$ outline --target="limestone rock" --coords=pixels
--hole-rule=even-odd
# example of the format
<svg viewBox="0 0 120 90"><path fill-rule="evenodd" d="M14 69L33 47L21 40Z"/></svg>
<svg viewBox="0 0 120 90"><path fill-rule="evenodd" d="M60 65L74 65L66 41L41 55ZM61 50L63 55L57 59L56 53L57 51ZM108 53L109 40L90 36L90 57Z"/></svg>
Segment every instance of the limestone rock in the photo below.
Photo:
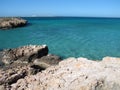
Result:
<svg viewBox="0 0 120 90"><path fill-rule="evenodd" d="M2 90L8 90L6 89L10 90L7 88L9 88L11 84L18 82L16 81L18 80L25 77L25 76L32 75L36 74L37 71L38 70L30 66L32 65L29 64L14 64L16 63L13 64L4 66L4 68L1 68L0 71L0 90L3 88L6 88Z"/></svg>
<svg viewBox="0 0 120 90"><path fill-rule="evenodd" d="M24 77L37 74L37 73L42 71L43 70L44 70L50 66L55 65L57 65L60 61L60 57L56 56L57 55L48 54L48 47L45 45L38 46L34 45L27 45L29 46L25 46L17 48L12 49L4 50L0 52L0 90L4 89L6 90L10 90L11 86L10 85L15 83L20 79L24 78ZM49 66L46 66L47 65Z"/></svg>
<svg viewBox="0 0 120 90"><path fill-rule="evenodd" d="M60 62L59 65L55 66L52 66L41 72L35 75L31 75L17 81L17 83L11 85L11 86L10 90L120 90L120 58L105 57L102 61L92 61L85 58L69 58Z"/></svg>
<svg viewBox="0 0 120 90"><path fill-rule="evenodd" d="M29 46L25 46L13 49L4 50L3 53L2 61L6 64L10 64L14 62L23 63L28 63L37 58L39 58L48 54L48 47L45 45L38 46L34 45L27 45Z"/></svg>
<svg viewBox="0 0 120 90"><path fill-rule="evenodd" d="M6 90L4 85L0 85L0 90Z"/></svg>
<svg viewBox="0 0 120 90"><path fill-rule="evenodd" d="M51 66L56 65L61 61L60 57L55 55L49 54L46 56L44 56L38 59L34 60L33 64L45 69Z"/></svg>
<svg viewBox="0 0 120 90"><path fill-rule="evenodd" d="M0 18L0 29L8 29L12 28L25 26L27 23L27 21L21 18L12 18L8 17L10 18Z"/></svg>

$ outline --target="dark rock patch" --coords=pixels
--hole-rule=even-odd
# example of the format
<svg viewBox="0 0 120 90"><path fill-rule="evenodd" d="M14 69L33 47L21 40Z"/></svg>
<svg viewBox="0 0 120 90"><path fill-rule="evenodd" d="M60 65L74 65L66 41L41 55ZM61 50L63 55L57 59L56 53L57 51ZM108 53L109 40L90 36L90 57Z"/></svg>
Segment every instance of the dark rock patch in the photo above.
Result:
<svg viewBox="0 0 120 90"><path fill-rule="evenodd" d="M50 66L56 65L61 61L60 57L55 55L49 54L49 55L41 57L41 58L34 60L33 64L34 64L40 67L45 69L49 67Z"/></svg>
<svg viewBox="0 0 120 90"><path fill-rule="evenodd" d="M16 61L17 62L22 63L25 62L23 63L28 63L37 58L40 57L44 56L48 54L48 47L46 45L40 46L32 45L28 45L30 46L25 46L13 49L4 50L3 53L2 61L6 64L10 64Z"/></svg>

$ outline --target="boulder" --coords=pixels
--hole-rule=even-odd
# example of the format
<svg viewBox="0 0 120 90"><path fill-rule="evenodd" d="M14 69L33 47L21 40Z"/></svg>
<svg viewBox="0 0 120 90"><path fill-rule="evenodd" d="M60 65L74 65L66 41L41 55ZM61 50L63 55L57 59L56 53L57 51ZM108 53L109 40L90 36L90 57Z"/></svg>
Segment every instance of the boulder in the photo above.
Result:
<svg viewBox="0 0 120 90"><path fill-rule="evenodd" d="M33 64L40 67L45 69L51 66L56 65L61 61L60 57L55 55L49 54L46 56L44 56L38 59L34 60Z"/></svg>
<svg viewBox="0 0 120 90"><path fill-rule="evenodd" d="M21 27L27 25L27 21L21 18L14 18L10 17L12 18L8 17L10 18L0 18L0 29L8 29L12 28Z"/></svg>
<svg viewBox="0 0 120 90"><path fill-rule="evenodd" d="M107 57L100 61L95 61L89 60L85 58L69 58L62 61L56 66L52 66L41 72L35 75L33 75L27 76L23 79L18 80L17 83L11 84L10 90L120 90L120 58Z"/></svg>
<svg viewBox="0 0 120 90"><path fill-rule="evenodd" d="M34 45L27 45L29 46L25 46L17 48L12 49L4 50L2 55L3 57L2 56L2 61L6 64L10 64L15 62L20 63L28 63L33 61L31 60L36 60L34 59L39 58L48 54L48 47L45 45L38 46Z"/></svg>

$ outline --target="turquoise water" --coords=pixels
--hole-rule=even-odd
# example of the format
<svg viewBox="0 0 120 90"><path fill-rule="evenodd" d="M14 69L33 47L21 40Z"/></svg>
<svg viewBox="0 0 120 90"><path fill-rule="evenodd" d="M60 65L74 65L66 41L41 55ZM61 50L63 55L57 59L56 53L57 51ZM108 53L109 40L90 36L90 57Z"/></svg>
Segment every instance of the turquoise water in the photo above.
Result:
<svg viewBox="0 0 120 90"><path fill-rule="evenodd" d="M24 45L35 44L39 45L43 44L47 44L49 48L50 51L48 52L61 56L62 58L73 57L85 57L91 59L100 59L106 56L109 56L120 57L120 19L116 19L110 18L112 19L100 18L74 18L55 17L51 18L24 18L28 20L29 24L28 26L11 30L0 30L0 49L13 48Z"/></svg>

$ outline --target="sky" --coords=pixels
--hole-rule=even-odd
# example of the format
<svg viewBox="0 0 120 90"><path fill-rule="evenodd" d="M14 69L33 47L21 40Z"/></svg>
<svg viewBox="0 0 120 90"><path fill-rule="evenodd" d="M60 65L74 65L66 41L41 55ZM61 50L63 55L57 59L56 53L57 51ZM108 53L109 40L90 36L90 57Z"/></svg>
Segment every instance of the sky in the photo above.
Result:
<svg viewBox="0 0 120 90"><path fill-rule="evenodd" d="M88 17L120 17L120 0L0 0L0 17L7 16L71 16Z"/></svg>

